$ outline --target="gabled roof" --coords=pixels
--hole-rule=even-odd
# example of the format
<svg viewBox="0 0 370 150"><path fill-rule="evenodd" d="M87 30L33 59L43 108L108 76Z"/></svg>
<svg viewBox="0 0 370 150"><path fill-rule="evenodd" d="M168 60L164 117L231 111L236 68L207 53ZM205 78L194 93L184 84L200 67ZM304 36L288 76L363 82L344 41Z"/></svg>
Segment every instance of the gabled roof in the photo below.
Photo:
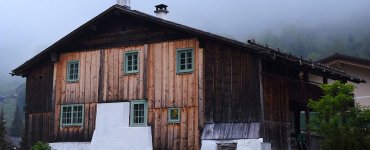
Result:
<svg viewBox="0 0 370 150"><path fill-rule="evenodd" d="M332 55L331 55L320 60L318 62L322 63L326 63L337 60L343 60L352 62L361 64L370 66L370 60L357 57L355 57L347 55L336 53Z"/></svg>
<svg viewBox="0 0 370 150"><path fill-rule="evenodd" d="M50 58L50 54L60 47L62 45L73 37L78 36L82 31L87 29L91 26L103 19L103 18L109 14L117 12L123 14L132 16L152 22L156 23L163 26L171 28L201 37L222 42L223 43L227 43L238 46L243 47L247 47L249 46L245 43L230 39L214 34L186 26L169 21L156 17L134 10L129 9L126 7L118 5L114 5L108 9L100 14L81 26L70 33L58 41L41 52L15 69L10 73L13 75L18 75L22 76L25 71L37 63L44 59Z"/></svg>
<svg viewBox="0 0 370 150"><path fill-rule="evenodd" d="M122 14L134 17L153 23L169 28L186 33L195 37L211 40L241 48L255 53L277 57L282 57L286 58L286 61L294 62L298 66L306 67L312 72L317 72L325 74L338 78L347 80L352 81L357 83L366 81L359 78L349 75L342 71L333 69L324 65L310 61L285 53L266 47L257 44L251 41L249 44L238 41L200 30L176 23L159 18L143 13L139 11L129 9L126 7L118 5L114 5L108 9L73 31L61 39L38 54L18 67L12 71L11 75L25 76L25 72L31 68L38 63L47 59L50 60L51 54L57 51L61 47L72 40L73 38L77 37L83 33L83 31L90 29L92 25L93 25L101 21L110 14L115 13Z"/></svg>

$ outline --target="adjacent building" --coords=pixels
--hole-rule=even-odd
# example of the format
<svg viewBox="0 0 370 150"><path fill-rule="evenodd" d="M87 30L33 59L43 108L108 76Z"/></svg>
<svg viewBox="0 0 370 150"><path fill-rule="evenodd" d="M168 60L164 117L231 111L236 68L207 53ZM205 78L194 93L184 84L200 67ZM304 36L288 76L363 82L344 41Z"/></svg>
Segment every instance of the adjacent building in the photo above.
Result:
<svg viewBox="0 0 370 150"><path fill-rule="evenodd" d="M337 53L322 59L317 62L319 62L332 67L335 68L339 69L356 76L360 77L366 81L370 81L370 60L341 54ZM360 84L354 84L356 88L355 91L355 101L364 106L370 106L370 84L368 83L362 83Z"/></svg>

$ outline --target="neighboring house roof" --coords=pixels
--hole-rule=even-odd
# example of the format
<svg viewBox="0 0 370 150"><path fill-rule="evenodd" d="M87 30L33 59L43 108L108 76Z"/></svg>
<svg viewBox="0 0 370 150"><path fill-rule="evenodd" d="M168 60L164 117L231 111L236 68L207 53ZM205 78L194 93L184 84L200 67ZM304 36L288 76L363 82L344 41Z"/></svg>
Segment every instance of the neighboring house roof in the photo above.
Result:
<svg viewBox="0 0 370 150"><path fill-rule="evenodd" d="M106 16L111 13L119 13L135 17L154 23L193 35L196 37L204 38L205 39L214 40L218 42L235 46L248 50L252 52L274 57L279 57L286 58L286 60L296 63L296 64L307 68L312 72L316 72L330 76L355 82L357 83L366 81L356 77L349 75L342 71L330 68L321 64L310 61L285 53L263 46L257 44L251 41L247 44L236 40L231 39L207 32L186 26L169 21L140 12L135 10L127 9L126 7L118 5L114 5L78 28L73 31L61 39L38 54L18 67L12 71L11 75L25 76L25 72L33 66L42 61L50 57L52 53L69 41L78 36L85 30L90 28L91 26L100 21Z"/></svg>
<svg viewBox="0 0 370 150"><path fill-rule="evenodd" d="M370 68L370 60L357 57L355 57L347 55L336 53L332 55L331 55L320 60L318 62L326 64L328 64L335 61L339 61L344 63L349 62L350 62L360 65L367 66L367 68Z"/></svg>

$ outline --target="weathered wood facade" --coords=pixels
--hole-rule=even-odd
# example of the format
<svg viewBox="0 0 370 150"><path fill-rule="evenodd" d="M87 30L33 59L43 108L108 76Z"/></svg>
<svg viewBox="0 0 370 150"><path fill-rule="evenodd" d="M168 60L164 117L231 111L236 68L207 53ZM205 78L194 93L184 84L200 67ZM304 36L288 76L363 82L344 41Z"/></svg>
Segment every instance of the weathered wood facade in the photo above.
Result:
<svg viewBox="0 0 370 150"><path fill-rule="evenodd" d="M313 68L306 62L296 63L297 58L259 46L249 45L167 21L115 5L79 28L15 70L13 74L27 77L26 116L26 142L28 147L39 140L50 142L87 142L91 140L94 132L97 107L99 103L129 102L133 100L146 100L148 104L148 110L147 125L152 127L153 149L200 149L202 139L236 139L263 138L265 142L271 142L273 149L286 149L289 145L289 112L307 111L306 105L309 98L316 98L321 94L316 85L310 84L306 78L300 80L300 72L306 73L327 74L344 80L357 79L338 72L326 73L319 68ZM82 126L60 126L61 106L67 104L84 104L84 120ZM181 74L176 72L176 50L183 48L193 48L194 71ZM131 51L138 51L139 71L135 74L125 74L123 65L125 60L124 53ZM79 80L75 82L67 82L66 76L67 70L67 63L72 60L79 60ZM181 123L168 123L168 108L179 107L181 111Z"/></svg>

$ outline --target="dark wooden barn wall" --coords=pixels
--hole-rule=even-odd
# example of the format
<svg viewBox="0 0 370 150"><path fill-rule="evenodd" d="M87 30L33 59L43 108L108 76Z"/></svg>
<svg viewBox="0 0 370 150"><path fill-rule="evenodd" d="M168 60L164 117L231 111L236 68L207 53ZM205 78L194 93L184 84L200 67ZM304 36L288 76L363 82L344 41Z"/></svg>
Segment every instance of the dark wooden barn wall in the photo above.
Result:
<svg viewBox="0 0 370 150"><path fill-rule="evenodd" d="M53 109L53 105L51 100L52 96L53 73L53 63L49 62L44 62L44 63L36 65L34 68L29 74L27 78L26 93L26 109L28 113L45 112L49 112Z"/></svg>
<svg viewBox="0 0 370 150"><path fill-rule="evenodd" d="M221 45L211 41L206 41L205 44L204 60L205 66L205 109L206 123L247 122L257 122L261 120L260 88L259 73L259 57L244 50L225 45Z"/></svg>
<svg viewBox="0 0 370 150"><path fill-rule="evenodd" d="M309 99L315 99L319 98L322 94L321 89L316 85L304 82L303 80L297 80L290 77L286 77L270 73L264 72L262 80L263 91L264 113L264 121L262 125L261 132L262 137L268 142L272 142L272 149L288 149L288 138L290 135L290 128L289 113L291 110L298 111L305 111Z"/></svg>
<svg viewBox="0 0 370 150"><path fill-rule="evenodd" d="M159 43L163 41L190 38L189 34L187 34L168 28L159 25L151 22L125 15L113 14L100 21L88 28L83 31L81 35L70 41L71 42L60 50L73 50L90 49L103 48L120 47L123 45L140 45L144 43Z"/></svg>
<svg viewBox="0 0 370 150"><path fill-rule="evenodd" d="M53 106L52 95L53 73L53 63L46 61L48 62L41 63L35 66L29 73L26 82L27 82L26 89L26 102L25 109L26 113L25 124L25 131L26 137L25 139L26 147L29 148L29 146L41 139L42 140L50 139L52 135L54 121L53 120L53 111L54 107Z"/></svg>
<svg viewBox="0 0 370 150"><path fill-rule="evenodd" d="M264 121L262 125L261 134L265 141L272 143L272 149L277 150L282 150L288 148L289 126L289 122L288 118L289 114L289 96L290 92L288 90L288 85L286 81L273 75L265 74L264 73L262 81L263 90L264 110Z"/></svg>

